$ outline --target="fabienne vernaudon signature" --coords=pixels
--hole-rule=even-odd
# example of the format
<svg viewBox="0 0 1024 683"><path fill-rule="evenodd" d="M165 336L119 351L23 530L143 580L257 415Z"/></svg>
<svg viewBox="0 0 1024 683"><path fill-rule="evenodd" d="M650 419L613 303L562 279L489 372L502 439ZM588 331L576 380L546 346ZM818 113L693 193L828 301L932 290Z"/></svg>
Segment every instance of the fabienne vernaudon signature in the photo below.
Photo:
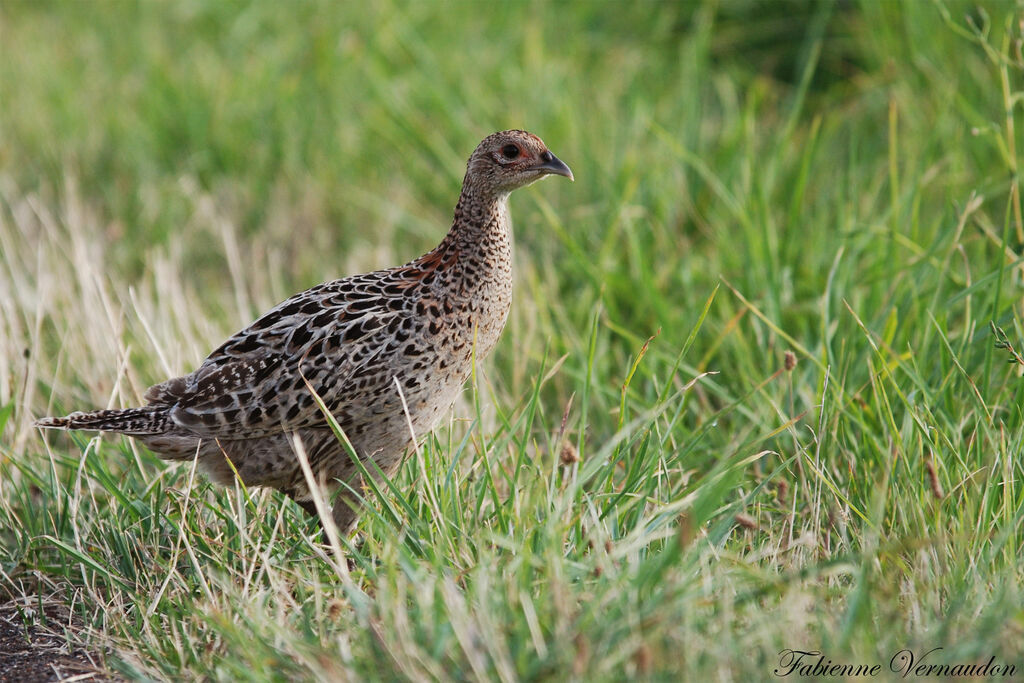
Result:
<svg viewBox="0 0 1024 683"><path fill-rule="evenodd" d="M939 647L923 652L916 652L910 649L902 649L894 653L887 663L848 663L834 662L819 651L808 651L785 649L779 653L779 666L773 671L777 677L840 677L844 678L888 676L894 673L903 678L920 677L1013 677L1016 673L1016 665L998 662L993 655L987 662L955 663L936 663L940 656L934 656L944 648Z"/></svg>

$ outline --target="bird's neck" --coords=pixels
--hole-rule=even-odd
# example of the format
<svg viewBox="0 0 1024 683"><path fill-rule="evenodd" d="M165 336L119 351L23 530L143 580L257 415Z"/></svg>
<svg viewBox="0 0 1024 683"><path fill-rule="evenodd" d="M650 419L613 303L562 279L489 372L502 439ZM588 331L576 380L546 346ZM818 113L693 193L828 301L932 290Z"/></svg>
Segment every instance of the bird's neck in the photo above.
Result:
<svg viewBox="0 0 1024 683"><path fill-rule="evenodd" d="M512 235L506 193L498 196L474 193L471 188L464 187L454 212L452 227L439 245L417 261L421 266L435 271L434 287L453 299L470 303L472 307L485 306L495 308L494 315L504 320L510 302L512 283Z"/></svg>
<svg viewBox="0 0 1024 683"><path fill-rule="evenodd" d="M461 260L478 256L500 256L511 249L511 222L508 210L508 194L482 193L464 185L463 190L454 211L452 226L438 249L444 249L447 253L454 249Z"/></svg>

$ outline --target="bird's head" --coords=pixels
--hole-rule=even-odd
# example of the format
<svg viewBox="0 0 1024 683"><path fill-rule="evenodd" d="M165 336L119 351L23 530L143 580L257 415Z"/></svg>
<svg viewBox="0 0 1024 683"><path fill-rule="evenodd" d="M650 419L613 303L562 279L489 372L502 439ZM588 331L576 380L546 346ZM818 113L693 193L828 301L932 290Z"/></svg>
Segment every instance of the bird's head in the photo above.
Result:
<svg viewBox="0 0 1024 683"><path fill-rule="evenodd" d="M479 190L505 196L512 191L530 184L548 175L560 175L573 180L573 175L568 166L551 153L541 139L531 133L520 130L507 130L490 135L480 143L469 159L465 183Z"/></svg>

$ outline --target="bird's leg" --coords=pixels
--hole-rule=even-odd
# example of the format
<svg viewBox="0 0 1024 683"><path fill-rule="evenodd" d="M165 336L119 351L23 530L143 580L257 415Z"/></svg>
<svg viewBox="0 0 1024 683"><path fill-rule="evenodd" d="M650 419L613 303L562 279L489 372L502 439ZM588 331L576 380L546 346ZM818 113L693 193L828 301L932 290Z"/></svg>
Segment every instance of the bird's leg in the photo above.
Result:
<svg viewBox="0 0 1024 683"><path fill-rule="evenodd" d="M296 500L293 496L293 500L310 516L313 517L317 517L318 513L315 505L313 501L302 501Z"/></svg>
<svg viewBox="0 0 1024 683"><path fill-rule="evenodd" d="M347 536L353 531L357 518L357 510L360 502L356 496L343 488L334 497L334 502L332 510L332 518L340 534ZM299 500L299 492L288 492L289 496L311 517L316 518L323 529L325 521L320 517L314 501L310 500Z"/></svg>
<svg viewBox="0 0 1024 683"><path fill-rule="evenodd" d="M357 520L357 511L361 505L361 502L353 492L342 486L340 490L335 498L332 510L332 515L334 522L340 533L347 536L353 531ZM355 482L350 482L350 485L361 483L361 477Z"/></svg>

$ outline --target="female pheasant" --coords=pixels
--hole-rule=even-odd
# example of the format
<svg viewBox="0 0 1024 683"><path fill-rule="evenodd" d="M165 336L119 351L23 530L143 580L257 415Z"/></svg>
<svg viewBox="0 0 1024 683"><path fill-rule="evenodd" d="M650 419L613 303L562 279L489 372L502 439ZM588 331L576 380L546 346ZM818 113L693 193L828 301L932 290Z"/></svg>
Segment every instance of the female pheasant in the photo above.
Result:
<svg viewBox="0 0 1024 683"><path fill-rule="evenodd" d="M414 439L430 431L452 404L471 371L474 356L481 359L493 349L510 310L512 286L511 226L506 199L512 191L552 174L574 179L571 170L532 133L510 129L485 137L470 157L451 228L437 248L402 266L327 282L288 298L212 352L195 372L149 387L143 407L85 412L40 419L35 424L43 428L95 430L130 434L167 461L195 459L214 481L228 485L237 474L247 486L267 486L282 490L314 515L315 507L295 451L295 439L300 440L315 478L335 501L331 514L340 531L349 531L356 521L356 508L348 487L358 488L360 471L314 401L314 391L340 425L358 456L391 476Z"/></svg>

